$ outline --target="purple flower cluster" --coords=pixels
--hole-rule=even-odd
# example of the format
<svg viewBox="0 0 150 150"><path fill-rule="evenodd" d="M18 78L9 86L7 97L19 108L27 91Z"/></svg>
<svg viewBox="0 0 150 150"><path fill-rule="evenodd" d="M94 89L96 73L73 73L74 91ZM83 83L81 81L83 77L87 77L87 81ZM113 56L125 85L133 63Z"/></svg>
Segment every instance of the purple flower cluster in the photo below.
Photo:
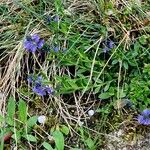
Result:
<svg viewBox="0 0 150 150"><path fill-rule="evenodd" d="M28 78L28 82L31 83L33 83L34 87L33 85L32 91L41 96L43 96L47 94L53 94L53 92L54 92L52 88L47 85L43 85L42 82L42 78L43 77L39 76L35 79L34 80L33 76L31 76Z"/></svg>
<svg viewBox="0 0 150 150"><path fill-rule="evenodd" d="M103 49L104 54L105 53L109 52L112 48L114 48L115 45L113 41L109 40L111 41L106 41L105 46Z"/></svg>
<svg viewBox="0 0 150 150"><path fill-rule="evenodd" d="M142 111L144 112L140 113L142 114L138 116L138 120L139 124L144 125L150 125L150 110L146 109Z"/></svg>
<svg viewBox="0 0 150 150"><path fill-rule="evenodd" d="M34 35L26 37L25 41L24 42L24 48L28 51L34 53L36 53L34 52L38 49L41 49L43 47L44 43L44 39L40 39L39 35L35 34Z"/></svg>
<svg viewBox="0 0 150 150"><path fill-rule="evenodd" d="M51 87L42 85L43 84L36 84L32 89L32 91L36 93L41 96L43 96L47 94L48 92L48 94L52 94L53 93L53 89Z"/></svg>

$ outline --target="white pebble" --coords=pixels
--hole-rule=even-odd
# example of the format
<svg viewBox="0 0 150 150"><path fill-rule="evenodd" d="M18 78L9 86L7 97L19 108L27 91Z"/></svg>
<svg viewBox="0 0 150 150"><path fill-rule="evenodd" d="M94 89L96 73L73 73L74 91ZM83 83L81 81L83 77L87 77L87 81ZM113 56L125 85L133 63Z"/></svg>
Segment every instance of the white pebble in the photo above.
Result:
<svg viewBox="0 0 150 150"><path fill-rule="evenodd" d="M94 110L90 110L89 109L88 114L90 117L94 115L95 111L94 113Z"/></svg>
<svg viewBox="0 0 150 150"><path fill-rule="evenodd" d="M42 115L38 117L38 121L40 124L44 124L46 121L46 116Z"/></svg>

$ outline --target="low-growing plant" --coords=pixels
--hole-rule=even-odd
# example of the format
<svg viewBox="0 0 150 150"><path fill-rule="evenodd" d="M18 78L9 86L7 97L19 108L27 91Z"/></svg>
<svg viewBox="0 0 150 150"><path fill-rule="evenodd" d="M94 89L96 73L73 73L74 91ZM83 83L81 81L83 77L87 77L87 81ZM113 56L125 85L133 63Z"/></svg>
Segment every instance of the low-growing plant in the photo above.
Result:
<svg viewBox="0 0 150 150"><path fill-rule="evenodd" d="M20 143L23 137L24 140L25 139L30 142L37 142L37 138L33 135L32 134L32 130L37 121L37 116L28 117L27 106L25 102L24 102L21 98L17 104L17 101L12 97L10 97L8 101L7 110L7 114L5 118L4 119L1 115L1 127L3 127L1 131L1 138L2 142L4 142L8 140L10 140L10 138L12 138L18 143ZM5 129L4 127L5 125Z"/></svg>

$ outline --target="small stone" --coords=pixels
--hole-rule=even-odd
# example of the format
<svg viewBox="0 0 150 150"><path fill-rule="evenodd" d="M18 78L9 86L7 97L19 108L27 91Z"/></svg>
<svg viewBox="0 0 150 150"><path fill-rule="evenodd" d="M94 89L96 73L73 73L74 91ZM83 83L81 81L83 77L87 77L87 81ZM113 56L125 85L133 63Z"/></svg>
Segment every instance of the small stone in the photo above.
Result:
<svg viewBox="0 0 150 150"><path fill-rule="evenodd" d="M94 110L90 110L89 109L88 114L90 117L94 115L95 111L94 113Z"/></svg>
<svg viewBox="0 0 150 150"><path fill-rule="evenodd" d="M44 124L46 121L46 116L42 115L38 117L38 121L40 124Z"/></svg>

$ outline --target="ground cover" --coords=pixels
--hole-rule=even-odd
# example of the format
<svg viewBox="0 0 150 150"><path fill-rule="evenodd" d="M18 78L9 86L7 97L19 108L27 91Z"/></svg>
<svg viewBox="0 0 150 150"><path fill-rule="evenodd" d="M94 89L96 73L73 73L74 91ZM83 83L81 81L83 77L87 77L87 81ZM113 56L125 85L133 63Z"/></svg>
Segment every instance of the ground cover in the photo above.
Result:
<svg viewBox="0 0 150 150"><path fill-rule="evenodd" d="M26 150L31 149L64 150L118 150L122 149L149 150L150 146L149 137L150 139L150 43L150 0L132 0L71 0L35 0L31 1L27 0L17 1L5 0L0 2L0 123L1 129L0 131L1 149L6 149Z"/></svg>

